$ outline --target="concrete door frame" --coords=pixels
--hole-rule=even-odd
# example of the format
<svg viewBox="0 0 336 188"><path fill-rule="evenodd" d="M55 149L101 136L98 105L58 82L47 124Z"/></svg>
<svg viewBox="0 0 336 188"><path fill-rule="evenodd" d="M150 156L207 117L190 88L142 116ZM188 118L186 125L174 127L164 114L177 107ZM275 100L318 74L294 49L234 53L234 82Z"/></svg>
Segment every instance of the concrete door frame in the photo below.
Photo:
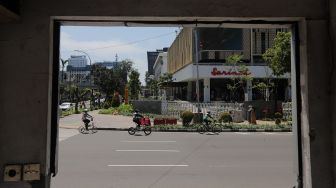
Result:
<svg viewBox="0 0 336 188"><path fill-rule="evenodd" d="M296 163L297 165L298 182L297 187L311 187L311 172L309 126L308 111L309 113L308 102L308 92L307 85L308 81L306 39L306 23L304 18L233 18L211 17L100 17L57 16L51 17L50 38L50 68L53 75L49 81L51 97L49 105L51 127L49 127L50 133L49 139L50 163L50 172L55 176L57 173L58 139L58 95L59 91L58 78L59 70L60 29L61 25L68 26L136 26L138 27L151 25L152 26L172 26L195 27L211 27L242 28L273 28L286 27L291 29L292 34L292 53L292 63L292 77L296 86L293 97L293 102L296 98L296 102L297 111L293 113L293 125L296 121L296 127L294 126L293 131L297 137L296 143L297 159Z"/></svg>

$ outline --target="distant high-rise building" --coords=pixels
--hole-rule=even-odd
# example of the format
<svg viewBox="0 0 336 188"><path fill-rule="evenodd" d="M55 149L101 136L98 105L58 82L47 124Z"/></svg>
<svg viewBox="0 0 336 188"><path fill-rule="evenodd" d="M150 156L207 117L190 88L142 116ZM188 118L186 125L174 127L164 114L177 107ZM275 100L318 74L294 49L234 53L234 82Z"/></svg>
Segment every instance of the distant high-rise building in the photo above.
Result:
<svg viewBox="0 0 336 188"><path fill-rule="evenodd" d="M67 60L69 61L68 66L77 67L86 67L87 65L87 59L85 55L75 56L76 55L71 55L71 57Z"/></svg>
<svg viewBox="0 0 336 188"><path fill-rule="evenodd" d="M106 67L107 69L111 69L118 65L119 64L121 63L117 61L111 62L113 61L105 61L101 62L97 62L94 64L99 65L103 67Z"/></svg>
<svg viewBox="0 0 336 188"><path fill-rule="evenodd" d="M72 54L68 60L68 65L64 74L64 81L70 83L76 84L82 86L90 86L91 82L90 81L90 72L91 68L90 65L88 65L86 56L84 55L77 56Z"/></svg>
<svg viewBox="0 0 336 188"><path fill-rule="evenodd" d="M157 58L159 54L159 53L163 52L167 52L168 50L168 48L164 48L162 49L158 49L155 51L149 51L147 52L148 66L148 72L150 75L154 75L154 72L153 67Z"/></svg>

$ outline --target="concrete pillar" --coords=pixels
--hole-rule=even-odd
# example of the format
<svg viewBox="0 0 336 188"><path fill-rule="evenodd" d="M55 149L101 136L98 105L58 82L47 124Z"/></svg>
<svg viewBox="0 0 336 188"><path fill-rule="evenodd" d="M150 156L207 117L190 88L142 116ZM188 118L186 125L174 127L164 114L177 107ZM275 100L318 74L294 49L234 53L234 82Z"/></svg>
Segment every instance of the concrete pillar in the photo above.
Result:
<svg viewBox="0 0 336 188"><path fill-rule="evenodd" d="M244 92L245 97L245 101L252 101L252 82L253 81L249 80L247 81L246 82L246 88L244 89L245 93Z"/></svg>
<svg viewBox="0 0 336 188"><path fill-rule="evenodd" d="M266 88L266 95L265 100L268 101L269 101L270 94L269 89L270 88Z"/></svg>
<svg viewBox="0 0 336 188"><path fill-rule="evenodd" d="M204 102L210 102L210 78L204 78L204 88L203 90Z"/></svg>
<svg viewBox="0 0 336 188"><path fill-rule="evenodd" d="M189 81L187 87L187 100L190 101L192 100L192 83L193 82Z"/></svg>
<svg viewBox="0 0 336 188"><path fill-rule="evenodd" d="M162 90L162 100L167 100L167 92L166 91L167 89L166 88Z"/></svg>

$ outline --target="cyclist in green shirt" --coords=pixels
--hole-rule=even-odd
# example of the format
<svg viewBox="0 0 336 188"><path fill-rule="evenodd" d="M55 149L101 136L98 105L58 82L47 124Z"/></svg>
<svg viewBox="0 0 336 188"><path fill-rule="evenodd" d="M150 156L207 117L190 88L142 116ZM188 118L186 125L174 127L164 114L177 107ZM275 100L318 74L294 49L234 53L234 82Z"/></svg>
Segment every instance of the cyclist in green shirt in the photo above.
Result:
<svg viewBox="0 0 336 188"><path fill-rule="evenodd" d="M209 126L209 125L213 120L214 122L214 119L211 115L211 114L209 110L203 118L203 122L204 120L207 129L211 128Z"/></svg>

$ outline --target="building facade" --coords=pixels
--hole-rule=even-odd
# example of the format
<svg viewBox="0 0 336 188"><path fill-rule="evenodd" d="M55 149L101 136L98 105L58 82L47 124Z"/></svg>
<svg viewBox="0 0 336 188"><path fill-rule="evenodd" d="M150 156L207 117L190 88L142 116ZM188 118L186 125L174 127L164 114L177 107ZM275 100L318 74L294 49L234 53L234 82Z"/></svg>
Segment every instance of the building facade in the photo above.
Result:
<svg viewBox="0 0 336 188"><path fill-rule="evenodd" d="M161 52L167 52L168 50L168 48L164 48L162 49L158 49L155 51L147 51L147 55L148 67L148 71L149 75L154 75L154 71L153 68L156 60L158 56Z"/></svg>
<svg viewBox="0 0 336 188"><path fill-rule="evenodd" d="M110 61L104 61L102 62L95 62L96 65L99 65L108 69L110 69L114 68L114 67L119 65L121 63L117 61L112 61L114 62Z"/></svg>
<svg viewBox="0 0 336 188"><path fill-rule="evenodd" d="M254 84L267 81L272 83L276 79L277 85L276 89L279 96L279 100L290 100L287 94L290 86L290 74L286 74L280 77L275 78L271 70L262 59L262 54L269 48L273 46L273 41L278 31L286 31L286 29L246 29L224 28L184 28L177 37L168 50L168 72L173 74L173 80L176 82L185 83L185 87L179 87L175 89L175 94L178 94L178 99L192 101L197 99L197 91L196 80L199 79L199 97L202 102L219 101L248 101L261 99L270 100L270 91L269 87L263 90L255 89ZM240 55L241 58L238 64L234 65L226 60L233 55ZM246 70L246 74L242 76L240 69L241 64Z"/></svg>
<svg viewBox="0 0 336 188"><path fill-rule="evenodd" d="M81 87L90 87L92 84L90 76L91 66L87 64L87 59L85 55L77 56L71 55L69 59L68 60L68 67L67 65L66 70L64 73L64 77L63 82L69 84L73 84L77 85Z"/></svg>
<svg viewBox="0 0 336 188"><path fill-rule="evenodd" d="M158 80L160 76L165 75L163 74L167 73L168 69L167 64L167 52L162 52L160 53L159 53L157 58L155 62L153 67L154 75L154 79Z"/></svg>
<svg viewBox="0 0 336 188"><path fill-rule="evenodd" d="M77 67L86 67L87 65L87 59L85 55L75 56L76 55L71 55L69 59L68 60L69 64L68 62L68 66Z"/></svg>

